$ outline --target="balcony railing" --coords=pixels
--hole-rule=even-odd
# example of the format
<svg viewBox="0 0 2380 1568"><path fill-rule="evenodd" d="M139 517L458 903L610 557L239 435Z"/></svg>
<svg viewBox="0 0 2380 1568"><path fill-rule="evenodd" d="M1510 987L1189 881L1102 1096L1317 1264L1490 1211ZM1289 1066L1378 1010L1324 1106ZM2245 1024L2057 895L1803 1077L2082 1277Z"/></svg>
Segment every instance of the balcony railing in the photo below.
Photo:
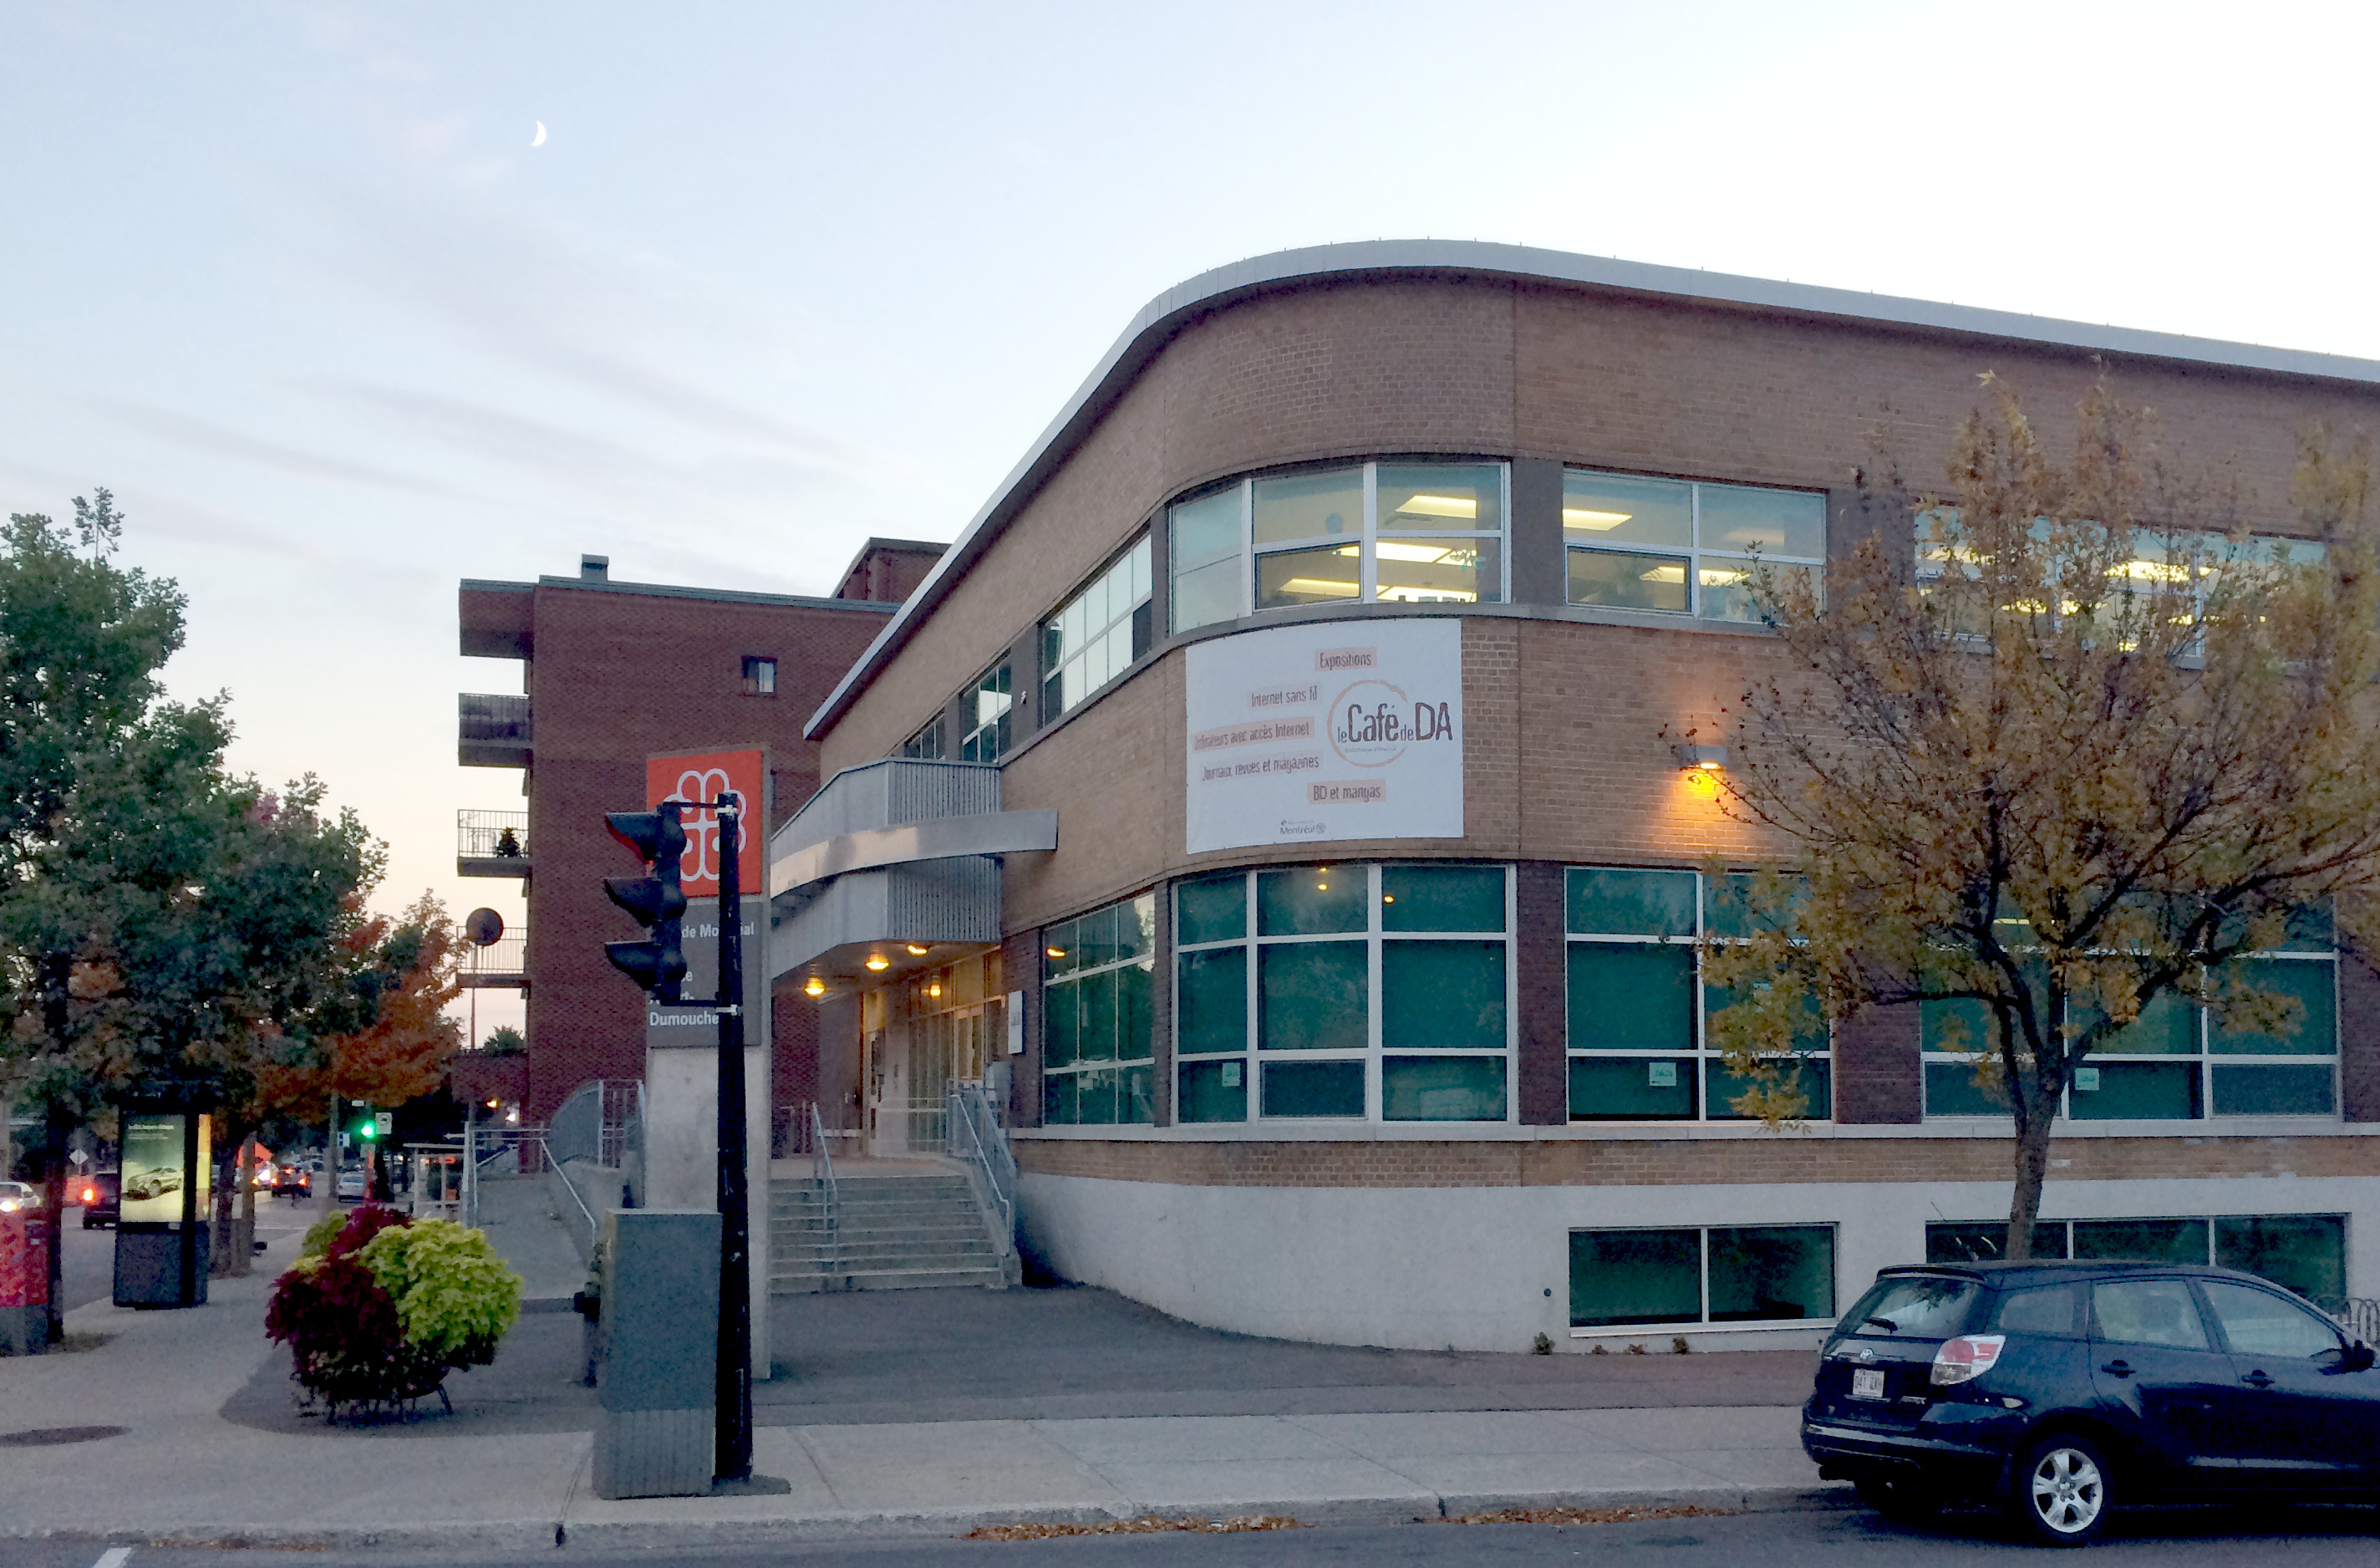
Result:
<svg viewBox="0 0 2380 1568"><path fill-rule="evenodd" d="M525 961L525 932L514 931L483 947L464 940L460 984L467 988L527 988L528 980Z"/></svg>
<svg viewBox="0 0 2380 1568"><path fill-rule="evenodd" d="M457 824L458 876L526 876L530 870L528 820L527 812L467 809L458 810Z"/></svg>
<svg viewBox="0 0 2380 1568"><path fill-rule="evenodd" d="M528 765L531 749L531 705L528 696L476 693L461 693L458 703L458 760L462 765L513 767Z"/></svg>

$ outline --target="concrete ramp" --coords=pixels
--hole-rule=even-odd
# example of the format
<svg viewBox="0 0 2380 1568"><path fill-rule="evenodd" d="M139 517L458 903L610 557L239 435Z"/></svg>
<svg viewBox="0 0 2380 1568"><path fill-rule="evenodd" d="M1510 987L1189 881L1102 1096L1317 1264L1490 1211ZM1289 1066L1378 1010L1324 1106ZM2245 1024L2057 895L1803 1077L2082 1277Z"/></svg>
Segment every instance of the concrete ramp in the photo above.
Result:
<svg viewBox="0 0 2380 1568"><path fill-rule="evenodd" d="M524 1299L567 1299L586 1283L588 1270L577 1246L553 1206L546 1183L535 1177L482 1178L480 1185L480 1222L494 1248L524 1281Z"/></svg>

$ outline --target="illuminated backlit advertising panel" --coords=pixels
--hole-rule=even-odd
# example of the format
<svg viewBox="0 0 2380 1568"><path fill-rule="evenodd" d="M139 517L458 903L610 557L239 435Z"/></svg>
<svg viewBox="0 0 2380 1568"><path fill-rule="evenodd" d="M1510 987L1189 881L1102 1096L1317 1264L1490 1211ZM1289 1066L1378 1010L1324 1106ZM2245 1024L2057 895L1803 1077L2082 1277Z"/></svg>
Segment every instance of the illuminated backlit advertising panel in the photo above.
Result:
<svg viewBox="0 0 2380 1568"><path fill-rule="evenodd" d="M195 1206L203 1216L211 1199L211 1117L198 1115L196 1173L186 1168L186 1115L182 1113L153 1113L126 1116L121 1156L121 1224L177 1223L185 1217L185 1184L196 1180Z"/></svg>

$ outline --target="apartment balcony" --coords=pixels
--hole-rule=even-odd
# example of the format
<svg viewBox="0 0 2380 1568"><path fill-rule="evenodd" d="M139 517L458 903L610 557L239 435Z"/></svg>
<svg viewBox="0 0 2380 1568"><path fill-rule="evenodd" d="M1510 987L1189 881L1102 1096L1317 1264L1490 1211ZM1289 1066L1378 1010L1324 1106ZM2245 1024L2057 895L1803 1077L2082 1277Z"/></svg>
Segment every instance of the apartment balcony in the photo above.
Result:
<svg viewBox="0 0 2380 1568"><path fill-rule="evenodd" d="M464 766L528 767L531 760L531 700L525 695L463 693L459 695L458 738L458 762Z"/></svg>
<svg viewBox="0 0 2380 1568"><path fill-rule="evenodd" d="M528 878L531 872L528 812L494 810L459 809L457 875L467 877Z"/></svg>
<svg viewBox="0 0 2380 1568"><path fill-rule="evenodd" d="M458 983L466 989L516 989L527 992L528 982L525 961L525 932L512 931L487 946L475 945L466 940L463 945L463 966Z"/></svg>

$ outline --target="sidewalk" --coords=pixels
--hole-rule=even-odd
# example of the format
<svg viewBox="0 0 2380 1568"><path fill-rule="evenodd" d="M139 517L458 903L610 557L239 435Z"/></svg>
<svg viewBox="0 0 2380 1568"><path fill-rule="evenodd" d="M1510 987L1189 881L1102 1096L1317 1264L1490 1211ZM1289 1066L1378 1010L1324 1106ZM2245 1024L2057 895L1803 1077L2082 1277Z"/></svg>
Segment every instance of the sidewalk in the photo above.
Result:
<svg viewBox="0 0 2380 1568"><path fill-rule="evenodd" d="M261 1339L262 1299L296 1241L282 1237L249 1279L213 1281L212 1305L193 1311L137 1313L97 1303L67 1314L71 1332L115 1337L91 1351L0 1360L0 1434L58 1427L122 1427L120 1434L58 1446L9 1446L0 1538L67 1535L143 1540L487 1547L552 1545L560 1529L573 1540L625 1546L953 1534L985 1523L1094 1521L1153 1512L1207 1517L1271 1512L1317 1524L1395 1521L1503 1507L1693 1503L1732 1510L1831 1502L1796 1443L1796 1410L1780 1403L1732 1406L1706 1403L1730 1356L1629 1358L1578 1387L1589 1405L1632 1386L1659 1408L1511 1408L883 1420L818 1419L853 1404L762 1405L755 1471L790 1482L788 1495L604 1502L586 1486L593 1399L533 1355L508 1400L484 1380L506 1364L456 1380L456 1415L347 1429L286 1416L286 1394L269 1421L251 1413L279 1382L279 1353ZM523 1320L550 1335L577 1319L543 1311ZM770 1392L793 1396L805 1385L798 1374ZM964 1308L977 1293L933 1293ZM1692 1382L1682 1404L1662 1380ZM1283 1404L1316 1404L1312 1389Z"/></svg>

